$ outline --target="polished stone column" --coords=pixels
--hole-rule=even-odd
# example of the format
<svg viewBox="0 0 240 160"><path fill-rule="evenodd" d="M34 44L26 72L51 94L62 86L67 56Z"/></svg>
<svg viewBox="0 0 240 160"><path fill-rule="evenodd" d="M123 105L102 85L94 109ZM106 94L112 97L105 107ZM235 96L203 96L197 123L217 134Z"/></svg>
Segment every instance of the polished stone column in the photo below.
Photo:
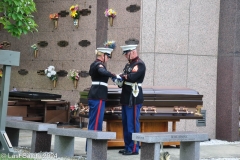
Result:
<svg viewBox="0 0 240 160"><path fill-rule="evenodd" d="M221 0L220 5L219 33L218 61L217 76L217 93L216 116L216 138L218 139L230 141L235 141L239 140L239 107L240 85L240 62L239 64L240 56L240 6L240 1L232 0Z"/></svg>

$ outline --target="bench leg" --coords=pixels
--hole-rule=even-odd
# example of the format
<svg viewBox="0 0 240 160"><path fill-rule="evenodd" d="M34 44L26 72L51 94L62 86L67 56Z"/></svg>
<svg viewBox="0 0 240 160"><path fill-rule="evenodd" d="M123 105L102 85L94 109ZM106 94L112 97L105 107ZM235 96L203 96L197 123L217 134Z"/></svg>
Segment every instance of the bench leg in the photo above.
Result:
<svg viewBox="0 0 240 160"><path fill-rule="evenodd" d="M20 130L16 128L12 128L6 127L5 130L13 147L18 147L19 139L19 132Z"/></svg>
<svg viewBox="0 0 240 160"><path fill-rule="evenodd" d="M140 160L159 160L160 158L160 143L147 143L141 142L141 151Z"/></svg>
<svg viewBox="0 0 240 160"><path fill-rule="evenodd" d="M180 142L180 160L199 160L200 158L200 142Z"/></svg>
<svg viewBox="0 0 240 160"><path fill-rule="evenodd" d="M54 153L58 156L56 157L73 157L74 155L74 137L61 136L55 135L54 149Z"/></svg>
<svg viewBox="0 0 240 160"><path fill-rule="evenodd" d="M51 136L52 138L51 134L47 134L47 131L32 131L32 136L31 149L31 153L44 152L50 152L51 148Z"/></svg>
<svg viewBox="0 0 240 160"><path fill-rule="evenodd" d="M87 160L107 160L107 140L99 140L91 139L87 139Z"/></svg>

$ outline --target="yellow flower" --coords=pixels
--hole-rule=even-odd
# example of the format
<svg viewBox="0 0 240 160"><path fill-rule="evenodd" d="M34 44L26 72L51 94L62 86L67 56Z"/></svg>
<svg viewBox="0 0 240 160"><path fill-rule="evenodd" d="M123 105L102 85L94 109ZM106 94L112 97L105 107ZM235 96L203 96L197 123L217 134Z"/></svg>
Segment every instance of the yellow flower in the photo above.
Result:
<svg viewBox="0 0 240 160"><path fill-rule="evenodd" d="M77 14L76 10L73 10L71 13L71 17L75 17Z"/></svg>
<svg viewBox="0 0 240 160"><path fill-rule="evenodd" d="M73 4L70 8L70 11L74 11L75 10L75 6Z"/></svg>

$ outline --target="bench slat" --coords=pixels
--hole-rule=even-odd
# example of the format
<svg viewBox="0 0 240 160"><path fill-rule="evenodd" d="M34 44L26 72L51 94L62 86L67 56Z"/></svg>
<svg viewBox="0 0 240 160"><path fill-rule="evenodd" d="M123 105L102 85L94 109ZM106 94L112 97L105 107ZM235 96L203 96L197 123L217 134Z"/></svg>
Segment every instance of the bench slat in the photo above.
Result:
<svg viewBox="0 0 240 160"><path fill-rule="evenodd" d="M48 131L49 128L55 128L58 126L55 124L43 123L39 122L25 121L10 120L6 120L6 127L12 128L16 128L28 130L41 131Z"/></svg>
<svg viewBox="0 0 240 160"><path fill-rule="evenodd" d="M116 139L116 132L108 132L98 131L88 130L84 130L76 128L49 128L48 133L48 134L52 134L61 136L78 137L94 139L106 139L104 140L111 139Z"/></svg>
<svg viewBox="0 0 240 160"><path fill-rule="evenodd" d="M196 141L194 142L201 141L206 141L208 140L208 136L207 133L188 132L148 132L150 133L147 132L143 133L134 133L132 134L132 138L133 140L148 143L166 142L182 141L186 142L187 141Z"/></svg>

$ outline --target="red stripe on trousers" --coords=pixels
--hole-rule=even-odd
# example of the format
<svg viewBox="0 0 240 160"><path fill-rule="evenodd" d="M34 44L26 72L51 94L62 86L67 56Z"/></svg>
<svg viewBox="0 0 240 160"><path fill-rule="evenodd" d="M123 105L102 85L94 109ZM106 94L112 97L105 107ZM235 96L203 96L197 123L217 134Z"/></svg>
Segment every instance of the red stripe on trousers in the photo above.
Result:
<svg viewBox="0 0 240 160"><path fill-rule="evenodd" d="M101 99L98 107L98 110L96 120L94 130L97 130L99 118L99 116L102 104L102 100Z"/></svg>
<svg viewBox="0 0 240 160"><path fill-rule="evenodd" d="M136 105L134 105L134 132L136 132ZM134 140L133 152L136 152L136 145Z"/></svg>

